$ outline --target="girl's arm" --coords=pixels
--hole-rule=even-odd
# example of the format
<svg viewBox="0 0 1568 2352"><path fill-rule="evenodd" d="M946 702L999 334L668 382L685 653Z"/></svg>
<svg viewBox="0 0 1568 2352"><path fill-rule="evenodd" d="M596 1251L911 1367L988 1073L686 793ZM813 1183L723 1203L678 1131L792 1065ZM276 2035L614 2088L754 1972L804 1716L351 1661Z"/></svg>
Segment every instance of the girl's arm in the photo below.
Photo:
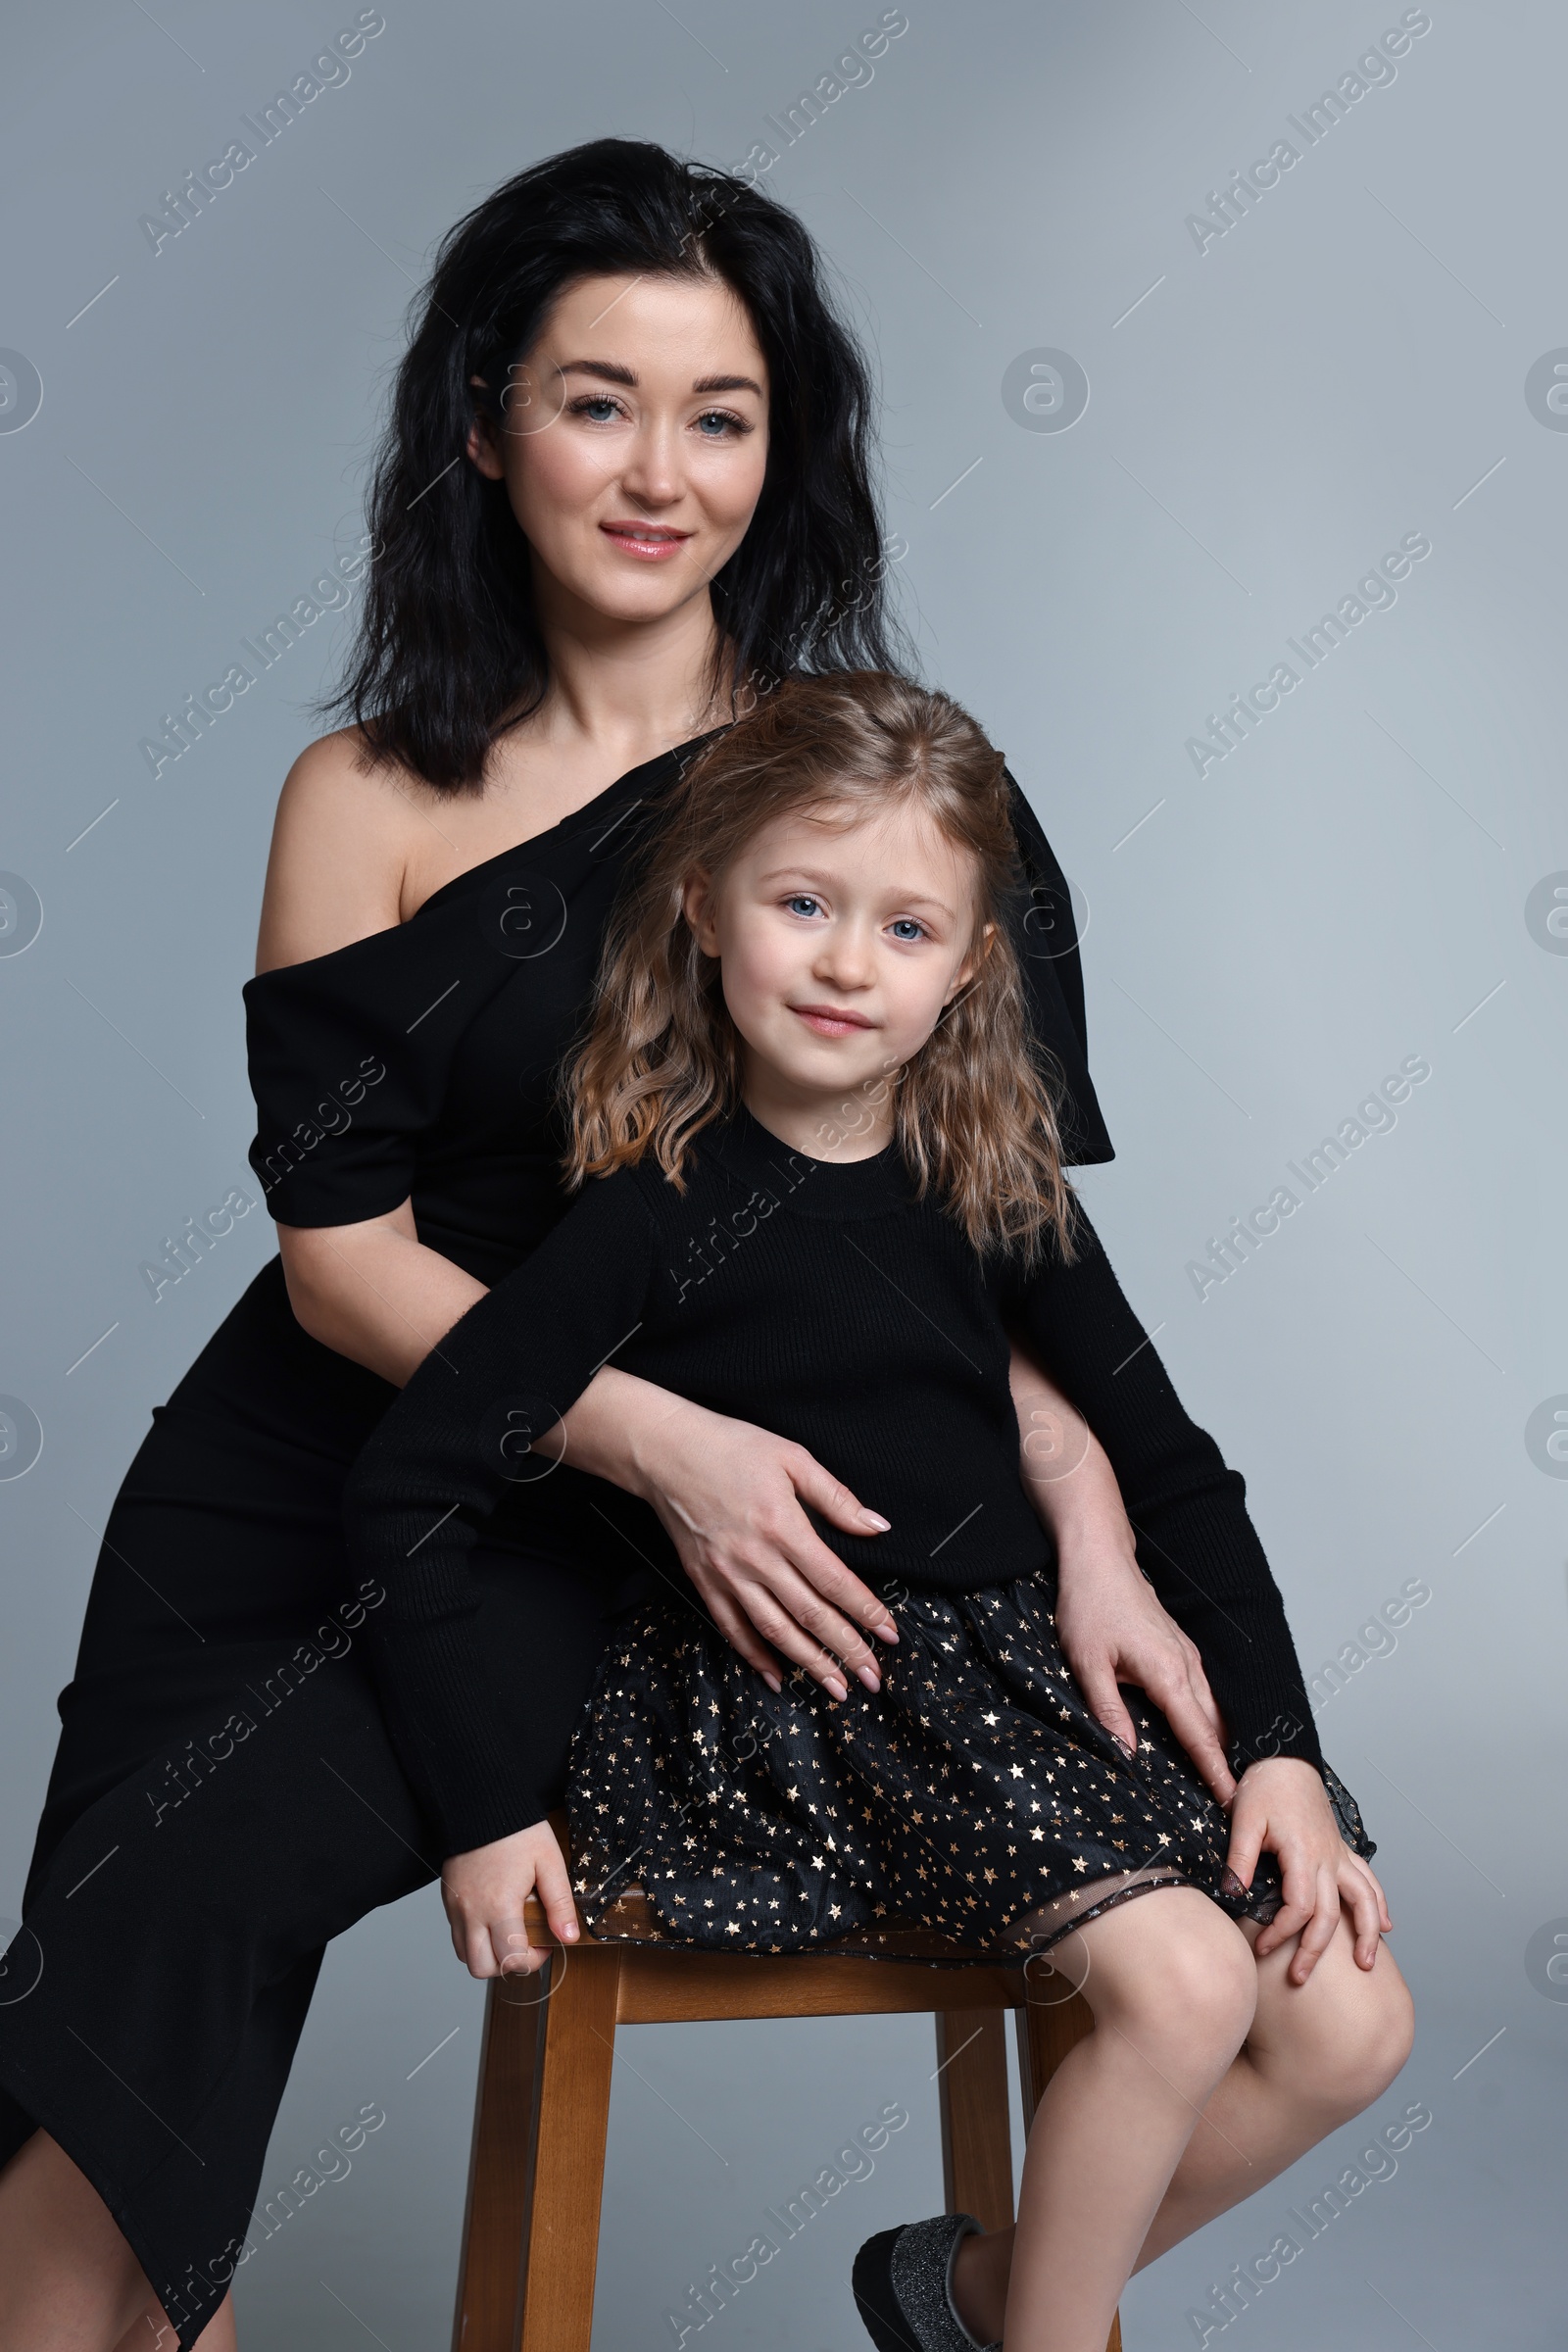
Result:
<svg viewBox="0 0 1568 2352"><path fill-rule="evenodd" d="M1059 1568L1055 1627L1065 1657L1094 1715L1124 1746L1137 1750L1137 1728L1117 1686L1125 1682L1142 1690L1156 1703L1220 1803L1228 1803L1237 1786L1224 1753L1222 1722L1196 1644L1169 1616L1138 1565L1134 1537L1110 1461L1081 1414L1023 1350L1014 1345L1008 1373L1021 1435L1021 1469L1026 1492L1055 1544Z"/></svg>
<svg viewBox="0 0 1568 2352"><path fill-rule="evenodd" d="M1378 1881L1342 1838L1321 1776L1322 1755L1280 1594L1245 1507L1244 1483L1183 1409L1160 1361L1119 1288L1093 1228L1079 1208L1076 1260L1053 1264L1024 1286L1023 1318L1032 1346L1071 1390L1077 1405L1102 1439L1152 1582L1197 1642L1225 1716L1240 1776L1232 1805L1230 1872L1234 1891L1250 1886L1259 1852L1267 1848L1281 1859L1284 1906L1257 1940L1260 1954L1299 1934L1289 1974L1303 1984L1333 1934L1344 1904L1351 1911L1360 1965L1371 1966L1379 1930L1390 1925Z"/></svg>

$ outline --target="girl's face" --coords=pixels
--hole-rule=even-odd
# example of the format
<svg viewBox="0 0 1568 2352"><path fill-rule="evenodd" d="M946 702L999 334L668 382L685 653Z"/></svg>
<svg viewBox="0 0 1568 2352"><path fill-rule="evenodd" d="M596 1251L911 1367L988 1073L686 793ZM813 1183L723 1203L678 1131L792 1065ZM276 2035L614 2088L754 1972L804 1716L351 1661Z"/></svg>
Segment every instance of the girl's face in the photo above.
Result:
<svg viewBox="0 0 1568 2352"><path fill-rule="evenodd" d="M846 1112L861 1152L878 1151L892 1128L890 1075L918 1052L975 969L985 941L976 948L974 859L906 803L850 822L833 810L784 817L765 827L714 884L700 877L687 887L686 913L703 950L720 960L723 996L745 1050L745 1092L749 1108L784 1140L807 1150L826 1120L842 1134Z"/></svg>
<svg viewBox="0 0 1568 2352"><path fill-rule="evenodd" d="M595 275L563 292L526 361L514 364L509 384L492 386L505 411L499 427L476 421L467 454L486 478L505 481L514 513L533 551L546 617L568 622L595 614L618 621L657 621L700 595L741 542L761 492L767 454L768 374L746 309L723 281Z"/></svg>

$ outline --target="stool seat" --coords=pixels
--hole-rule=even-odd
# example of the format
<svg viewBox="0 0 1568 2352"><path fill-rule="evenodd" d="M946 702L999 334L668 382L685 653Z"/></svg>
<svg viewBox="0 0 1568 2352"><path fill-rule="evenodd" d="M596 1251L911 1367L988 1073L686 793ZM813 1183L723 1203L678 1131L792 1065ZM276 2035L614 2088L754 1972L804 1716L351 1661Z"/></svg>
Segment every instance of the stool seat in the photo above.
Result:
<svg viewBox="0 0 1568 2352"><path fill-rule="evenodd" d="M1004 2034L1007 2011L1015 2014L1025 2130L1054 2069L1094 2024L1086 2003L1025 1955L980 1954L921 1927L892 1920L810 1952L763 1953L701 1950L662 1933L642 1888L630 1887L602 1915L599 1933L561 1946L534 1899L524 1911L529 1941L550 1953L542 1969L491 1982L488 1992L454 2332L454 2352L589 2352L615 2032L618 2025L929 2012L935 2019L946 2209L971 2213L988 2231L1010 2225L1014 2213ZM1121 2352L1119 2322L1113 2321L1106 2352Z"/></svg>
<svg viewBox="0 0 1568 2352"><path fill-rule="evenodd" d="M1028 1958L1026 1951L1001 1954L963 1943L937 1931L890 1918L886 1922L823 1942L814 1951L745 1953L747 1957L786 1956L813 1961L819 1954L917 1961L946 1966L1003 1965L1022 1967ZM599 1943L656 1945L697 1957L708 1956L683 1938L671 1936L659 1921L642 1886L631 1886L604 1910L598 1931L591 1936L584 1928L577 1948ZM536 1897L531 1897L525 1908L525 1926L532 1944L553 1944L556 1940Z"/></svg>

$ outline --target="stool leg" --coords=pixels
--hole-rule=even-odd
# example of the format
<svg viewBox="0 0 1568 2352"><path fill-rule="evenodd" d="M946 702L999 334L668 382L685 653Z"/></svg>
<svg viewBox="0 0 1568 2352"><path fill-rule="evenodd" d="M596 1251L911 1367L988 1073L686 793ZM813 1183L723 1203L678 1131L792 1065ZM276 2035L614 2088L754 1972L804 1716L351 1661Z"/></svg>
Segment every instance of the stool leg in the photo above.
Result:
<svg viewBox="0 0 1568 2352"><path fill-rule="evenodd" d="M590 2352L599 2230L621 1961L612 1946L557 1952L552 1964L552 1991L548 2000L536 2105L538 2157L533 2169L527 2225L526 2266L515 2340L516 2352Z"/></svg>
<svg viewBox="0 0 1568 2352"><path fill-rule="evenodd" d="M1005 2048L1005 2011L937 2011L936 2031L946 2210L970 2213L987 2232L1006 2227L1014 2220Z"/></svg>
<svg viewBox="0 0 1568 2352"><path fill-rule="evenodd" d="M513 2352L523 2266L537 2127L537 2085L547 2007L539 1976L493 1981L488 1990L471 2150L452 2352Z"/></svg>
<svg viewBox="0 0 1568 2352"><path fill-rule="evenodd" d="M1026 2133L1032 2125L1035 2108L1050 2079L1073 2046L1093 2031L1093 2014L1080 1995L1070 1994L1064 1999L1047 2001L1033 1998L1014 2012L1017 2021L1022 2098ZM1106 2352L1123 2352L1119 2317L1113 2317Z"/></svg>

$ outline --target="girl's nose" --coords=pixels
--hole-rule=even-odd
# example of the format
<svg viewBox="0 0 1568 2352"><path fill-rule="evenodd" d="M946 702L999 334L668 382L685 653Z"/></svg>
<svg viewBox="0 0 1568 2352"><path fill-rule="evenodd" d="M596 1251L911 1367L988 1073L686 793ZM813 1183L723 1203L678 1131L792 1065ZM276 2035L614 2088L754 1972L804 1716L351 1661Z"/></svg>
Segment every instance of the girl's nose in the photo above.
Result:
<svg viewBox="0 0 1568 2352"><path fill-rule="evenodd" d="M818 951L816 969L820 977L848 990L871 986L875 976L870 941L857 926L836 924L824 938Z"/></svg>

